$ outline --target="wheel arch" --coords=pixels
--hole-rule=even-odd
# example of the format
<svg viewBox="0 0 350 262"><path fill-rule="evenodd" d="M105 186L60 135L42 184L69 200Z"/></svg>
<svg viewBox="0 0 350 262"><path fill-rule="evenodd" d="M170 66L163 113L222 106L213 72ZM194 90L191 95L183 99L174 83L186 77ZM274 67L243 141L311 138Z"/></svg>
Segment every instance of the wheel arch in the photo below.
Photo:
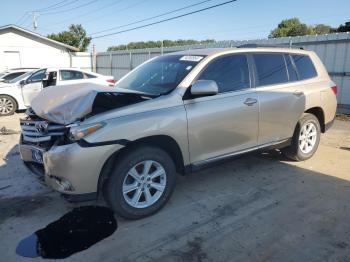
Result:
<svg viewBox="0 0 350 262"><path fill-rule="evenodd" d="M124 154L141 146L145 146L147 145L160 148L169 154L169 156L173 159L177 172L181 174L185 174L184 159L180 147L174 138L167 135L153 135L155 136L150 136L138 139L134 141L129 142L126 146L119 150L113 153L105 162L100 173L98 181L98 187L97 187L99 194L104 186L113 167L117 160L121 158Z"/></svg>
<svg viewBox="0 0 350 262"><path fill-rule="evenodd" d="M321 132L324 133L325 131L325 117L324 110L320 107L313 107L308 109L303 113L309 113L314 115L318 120L321 128Z"/></svg>

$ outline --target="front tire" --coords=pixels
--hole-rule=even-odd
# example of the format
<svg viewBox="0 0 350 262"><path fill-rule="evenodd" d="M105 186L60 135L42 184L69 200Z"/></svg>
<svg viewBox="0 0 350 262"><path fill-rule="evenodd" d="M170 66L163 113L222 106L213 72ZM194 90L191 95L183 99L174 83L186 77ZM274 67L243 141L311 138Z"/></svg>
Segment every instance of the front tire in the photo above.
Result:
<svg viewBox="0 0 350 262"><path fill-rule="evenodd" d="M14 98L11 97L6 95L0 95L0 116L8 116L14 114L17 109L17 104Z"/></svg>
<svg viewBox="0 0 350 262"><path fill-rule="evenodd" d="M285 155L292 160L301 161L307 160L313 156L317 149L320 141L321 131L320 124L316 116L308 113L304 113L301 118L300 118L296 127L292 138L292 142L290 146L282 150Z"/></svg>
<svg viewBox="0 0 350 262"><path fill-rule="evenodd" d="M105 199L109 206L119 215L128 219L139 219L153 214L162 208L169 199L174 189L176 181L176 171L174 163L171 157L161 149L153 147L139 147L127 153L116 161L117 162L106 183L103 189Z"/></svg>

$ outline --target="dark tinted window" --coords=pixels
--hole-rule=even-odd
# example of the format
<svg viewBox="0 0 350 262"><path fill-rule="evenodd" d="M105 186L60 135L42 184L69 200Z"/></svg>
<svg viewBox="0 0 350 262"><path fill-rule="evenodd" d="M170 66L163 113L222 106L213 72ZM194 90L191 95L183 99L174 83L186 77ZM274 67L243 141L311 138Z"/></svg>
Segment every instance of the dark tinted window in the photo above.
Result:
<svg viewBox="0 0 350 262"><path fill-rule="evenodd" d="M26 72L16 72L8 74L4 77L2 78L6 81L9 81L25 73Z"/></svg>
<svg viewBox="0 0 350 262"><path fill-rule="evenodd" d="M258 84L259 86L276 84L281 83L288 82L288 79L286 67L283 55L281 54L255 54L253 55L256 67L258 78Z"/></svg>
<svg viewBox="0 0 350 262"><path fill-rule="evenodd" d="M310 78L317 76L317 73L315 68L309 56L305 55L291 55L293 59L297 69L300 81L301 80L302 80Z"/></svg>
<svg viewBox="0 0 350 262"><path fill-rule="evenodd" d="M297 81L298 79L297 73L293 64L292 63L291 58L289 54L285 54L285 56L287 67L289 77L289 81Z"/></svg>
<svg viewBox="0 0 350 262"><path fill-rule="evenodd" d="M46 69L41 69L43 70L40 70L32 74L27 81L30 82L38 82L42 81L45 76Z"/></svg>
<svg viewBox="0 0 350 262"><path fill-rule="evenodd" d="M83 74L85 74L85 78L97 78L97 76L91 74L85 73Z"/></svg>
<svg viewBox="0 0 350 262"><path fill-rule="evenodd" d="M84 77L83 73L78 71L68 70L60 70L60 78L62 81L69 80L74 80L83 79Z"/></svg>
<svg viewBox="0 0 350 262"><path fill-rule="evenodd" d="M250 82L248 65L246 55L232 55L219 58L209 64L209 65L202 73L198 79L212 80L216 81L219 88L219 93L238 90L245 89L250 87Z"/></svg>

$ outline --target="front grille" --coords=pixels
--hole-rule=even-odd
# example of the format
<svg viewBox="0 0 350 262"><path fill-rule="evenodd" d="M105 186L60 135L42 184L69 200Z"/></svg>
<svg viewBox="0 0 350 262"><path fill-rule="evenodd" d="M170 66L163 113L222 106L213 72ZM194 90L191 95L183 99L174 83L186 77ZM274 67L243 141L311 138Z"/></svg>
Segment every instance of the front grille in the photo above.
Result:
<svg viewBox="0 0 350 262"><path fill-rule="evenodd" d="M51 123L39 118L34 118L28 117L25 119L21 119L20 124L22 132L22 139L23 143L28 144L40 145L44 144L45 147L50 146L59 139L64 138L67 128L63 125Z"/></svg>

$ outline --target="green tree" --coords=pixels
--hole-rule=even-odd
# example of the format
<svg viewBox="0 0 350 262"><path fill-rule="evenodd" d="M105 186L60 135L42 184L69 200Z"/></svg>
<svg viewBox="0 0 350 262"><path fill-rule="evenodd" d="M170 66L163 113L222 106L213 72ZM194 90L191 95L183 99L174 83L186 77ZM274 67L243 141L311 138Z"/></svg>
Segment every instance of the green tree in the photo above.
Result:
<svg viewBox="0 0 350 262"><path fill-rule="evenodd" d="M335 30L338 32L349 32L350 30L350 21L346 21L344 25L342 24Z"/></svg>
<svg viewBox="0 0 350 262"><path fill-rule="evenodd" d="M126 50L133 49L154 48L160 48L162 45L162 41L149 41L145 42L141 41L142 42L131 42L125 45L120 45L108 47L107 51ZM203 44L215 43L215 40L211 39L203 40L196 40L190 39L186 40L182 39L177 39L179 40L163 40L163 47L180 46L186 45Z"/></svg>
<svg viewBox="0 0 350 262"><path fill-rule="evenodd" d="M91 42L91 38L87 36L86 31L80 24L76 24L76 25L72 24L69 28L69 30L68 31L64 31L56 34L49 34L47 37L49 38L77 48L81 51L86 51L88 46Z"/></svg>
<svg viewBox="0 0 350 262"><path fill-rule="evenodd" d="M275 29L270 32L269 38L283 37L292 36L299 36L304 35L315 34L314 32L314 28L311 26L306 25L305 23L301 23L299 19L297 18L292 18L290 19L282 20Z"/></svg>
<svg viewBox="0 0 350 262"><path fill-rule="evenodd" d="M315 34L326 34L330 33L334 31L335 30L330 27L330 26L323 24L318 24L314 26L313 30Z"/></svg>

